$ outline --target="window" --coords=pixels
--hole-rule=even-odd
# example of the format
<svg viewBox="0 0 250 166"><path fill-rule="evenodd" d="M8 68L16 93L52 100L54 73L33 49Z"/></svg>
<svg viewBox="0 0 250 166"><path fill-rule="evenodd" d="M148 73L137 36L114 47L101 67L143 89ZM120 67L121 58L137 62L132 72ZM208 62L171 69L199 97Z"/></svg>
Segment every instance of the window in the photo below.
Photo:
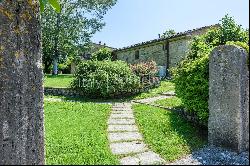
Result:
<svg viewBox="0 0 250 166"><path fill-rule="evenodd" d="M136 50L135 53L135 60L139 59L139 50Z"/></svg>

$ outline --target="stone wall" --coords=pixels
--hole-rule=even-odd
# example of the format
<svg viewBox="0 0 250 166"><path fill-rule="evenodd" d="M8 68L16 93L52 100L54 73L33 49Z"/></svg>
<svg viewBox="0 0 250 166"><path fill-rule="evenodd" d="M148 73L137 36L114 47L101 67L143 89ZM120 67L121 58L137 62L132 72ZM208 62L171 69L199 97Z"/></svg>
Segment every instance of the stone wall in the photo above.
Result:
<svg viewBox="0 0 250 166"><path fill-rule="evenodd" d="M166 66L167 61L166 60L166 50L163 49L164 43L162 42L160 43L156 43L152 45L137 48L125 51L118 52L117 55L117 59L125 61L131 64L149 60L154 60L157 64L159 66ZM136 60L135 57L135 51L139 51L139 59Z"/></svg>
<svg viewBox="0 0 250 166"><path fill-rule="evenodd" d="M209 109L208 132L208 139L210 144L218 146L222 146L230 148L239 152L241 152L249 149L249 70L247 64L247 52L242 48L230 45L226 45L224 46L220 46L214 49L210 55L209 72Z"/></svg>
<svg viewBox="0 0 250 166"><path fill-rule="evenodd" d="M172 68L170 67L175 67L185 56L186 55L188 50L189 50L189 46L191 42L191 38L182 38L182 39L170 41L169 44L169 67Z"/></svg>

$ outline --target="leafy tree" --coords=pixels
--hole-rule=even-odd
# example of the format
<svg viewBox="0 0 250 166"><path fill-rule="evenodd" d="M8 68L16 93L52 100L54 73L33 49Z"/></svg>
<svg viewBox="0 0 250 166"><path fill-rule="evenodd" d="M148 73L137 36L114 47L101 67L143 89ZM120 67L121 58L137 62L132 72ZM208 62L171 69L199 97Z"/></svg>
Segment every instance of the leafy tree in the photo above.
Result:
<svg viewBox="0 0 250 166"><path fill-rule="evenodd" d="M112 59L112 55L110 54L112 54L112 50L108 48L104 47L106 48L102 48L97 51L93 53L91 59L94 60L101 61L106 60L110 60Z"/></svg>
<svg viewBox="0 0 250 166"><path fill-rule="evenodd" d="M161 38L166 38L171 37L171 36L176 34L176 32L172 29L168 29L170 30L166 30L162 35Z"/></svg>
<svg viewBox="0 0 250 166"><path fill-rule="evenodd" d="M60 0L60 4L61 12L57 13L49 6L45 7L45 11L42 15L43 55L43 60L45 72L49 72L48 71L49 66L53 63L53 74L57 74L57 68L58 60L63 58L65 59L70 56L75 56L79 55L80 50L85 49L90 41L90 39L95 32L100 31L105 24L103 21L103 16L116 2L116 0L107 0L103 1L97 0Z"/></svg>

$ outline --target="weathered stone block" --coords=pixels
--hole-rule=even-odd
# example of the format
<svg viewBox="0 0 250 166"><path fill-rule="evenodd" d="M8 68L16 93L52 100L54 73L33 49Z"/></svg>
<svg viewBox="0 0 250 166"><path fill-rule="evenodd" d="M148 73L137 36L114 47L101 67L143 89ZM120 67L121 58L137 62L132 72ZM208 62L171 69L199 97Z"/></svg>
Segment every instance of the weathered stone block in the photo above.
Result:
<svg viewBox="0 0 250 166"><path fill-rule="evenodd" d="M214 49L210 55L209 72L209 110L208 135L209 143L215 145L220 146L227 147L240 152L247 150L249 147L249 72L246 61L247 61L247 54L245 50L239 47L226 45L224 46L220 46Z"/></svg>

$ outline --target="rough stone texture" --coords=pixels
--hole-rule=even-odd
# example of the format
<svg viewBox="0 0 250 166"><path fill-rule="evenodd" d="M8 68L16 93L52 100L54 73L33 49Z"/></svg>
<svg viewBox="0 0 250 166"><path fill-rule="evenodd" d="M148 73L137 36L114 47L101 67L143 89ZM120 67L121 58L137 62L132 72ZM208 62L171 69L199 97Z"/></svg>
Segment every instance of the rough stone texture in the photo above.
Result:
<svg viewBox="0 0 250 166"><path fill-rule="evenodd" d="M116 114L111 114L110 118L114 118L112 119L119 118L117 119L121 118L125 118L124 119L126 118L129 119L133 119L133 117L134 119L133 114L130 114L124 111L124 113L120 114L114 113Z"/></svg>
<svg viewBox="0 0 250 166"><path fill-rule="evenodd" d="M157 165L164 164L165 162L159 155L151 151L146 152L141 153L131 156L125 157L121 159L120 160L120 164L123 165Z"/></svg>
<svg viewBox="0 0 250 166"><path fill-rule="evenodd" d="M138 49L129 50L124 52L118 52L117 54L117 58L120 60L126 61L129 63L135 63L143 61L152 60L156 61L157 65L162 66L166 66L167 63L166 58L166 50L163 49L164 43L165 42L161 42L150 46L149 47L145 47ZM137 61L135 58L135 51L138 50L139 50L139 58Z"/></svg>
<svg viewBox="0 0 250 166"><path fill-rule="evenodd" d="M39 0L29 1L26 0L12 1L3 0L0 4L0 165L33 165L44 164L44 136L43 113L43 84L42 80L43 76L42 71L40 24Z"/></svg>
<svg viewBox="0 0 250 166"><path fill-rule="evenodd" d="M247 54L245 50L235 46L229 46L220 46L214 49L210 55L209 74L209 120L208 125L209 133L208 135L209 143L213 145L227 147L240 152L247 150L249 147L249 71L246 62Z"/></svg>
<svg viewBox="0 0 250 166"><path fill-rule="evenodd" d="M178 63L184 58L189 48L189 46L191 42L190 38L184 38L180 40L174 40L176 41L169 42L169 66L171 67L175 67L177 64Z"/></svg>
<svg viewBox="0 0 250 166"><path fill-rule="evenodd" d="M123 110L125 111L119 110L113 110L112 114L133 114L132 110Z"/></svg>
<svg viewBox="0 0 250 166"><path fill-rule="evenodd" d="M110 142L126 141L129 141L142 140L142 137L140 133L136 132L122 132L118 133L109 133L108 139L109 137Z"/></svg>
<svg viewBox="0 0 250 166"><path fill-rule="evenodd" d="M109 125L108 128L108 132L113 132L128 131L138 131L138 129L136 125Z"/></svg>
<svg viewBox="0 0 250 166"><path fill-rule="evenodd" d="M110 125L114 124L112 125L116 124L118 125L121 124L135 124L135 120L133 119L109 119L108 124Z"/></svg>
<svg viewBox="0 0 250 166"><path fill-rule="evenodd" d="M139 158L140 164L141 165L156 165L163 164L165 161L157 154L151 151L147 151L149 152L145 152L137 155L135 157Z"/></svg>
<svg viewBox="0 0 250 166"><path fill-rule="evenodd" d="M125 157L120 160L120 165L139 165L140 160L138 158L129 156L130 157Z"/></svg>
<svg viewBox="0 0 250 166"><path fill-rule="evenodd" d="M147 149L146 145L143 143L138 141L135 141L131 142L127 142L115 143L111 143L110 146L112 153L116 155L122 155L134 153L145 152Z"/></svg>

